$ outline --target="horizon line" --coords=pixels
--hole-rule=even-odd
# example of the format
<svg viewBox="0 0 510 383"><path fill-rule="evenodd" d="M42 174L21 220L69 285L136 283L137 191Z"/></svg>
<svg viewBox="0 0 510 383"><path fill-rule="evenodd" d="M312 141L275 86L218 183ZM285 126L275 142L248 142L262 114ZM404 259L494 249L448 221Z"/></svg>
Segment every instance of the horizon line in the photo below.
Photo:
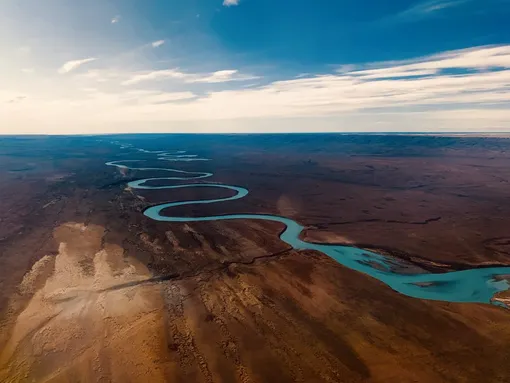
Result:
<svg viewBox="0 0 510 383"><path fill-rule="evenodd" d="M42 134L38 133L24 133L8 134L0 133L0 137L97 137L114 136L153 135L224 135L222 136L231 135L370 135L375 136L379 135L424 136L487 136L508 135L510 138L510 130L506 131L452 131L430 132L426 131L416 132L394 131L382 132L330 132L326 131L318 132L232 132L124 132L114 133L110 132L89 134L85 133L74 133L60 134L46 133Z"/></svg>

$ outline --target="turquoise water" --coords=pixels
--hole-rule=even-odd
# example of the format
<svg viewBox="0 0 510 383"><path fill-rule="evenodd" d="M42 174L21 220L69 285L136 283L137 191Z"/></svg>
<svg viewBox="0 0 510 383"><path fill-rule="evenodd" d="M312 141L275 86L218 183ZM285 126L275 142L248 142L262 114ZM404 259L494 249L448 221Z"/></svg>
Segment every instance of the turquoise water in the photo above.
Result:
<svg viewBox="0 0 510 383"><path fill-rule="evenodd" d="M177 206L226 202L243 198L249 193L246 188L218 183L200 183L158 186L148 185L158 181L172 180L176 181L197 180L211 177L213 173L203 172L188 172L176 169L153 167L136 167L129 165L140 160L108 161L106 165L126 169L172 172L176 176L150 178L129 182L128 186L134 189L152 190L209 187L226 189L237 192L233 196L215 199L182 201L165 203L150 207L144 211L144 215L154 220L164 222L197 222L223 220L263 220L279 222L287 226L280 235L280 239L297 250L314 250L324 253L346 267L371 276L386 284L397 292L414 298L453 302L467 302L490 303L500 305L504 304L492 300L495 293L510 289L509 281L497 277L510 276L510 267L481 268L437 274L427 273L410 275L397 272L398 261L390 257L348 246L309 243L298 238L305 227L288 218L274 215L260 214L239 214L199 217L184 217L163 215L163 211ZM166 161L208 161L195 155L185 155L183 151L173 154L160 151L154 152L137 149L142 152L156 154L158 159Z"/></svg>

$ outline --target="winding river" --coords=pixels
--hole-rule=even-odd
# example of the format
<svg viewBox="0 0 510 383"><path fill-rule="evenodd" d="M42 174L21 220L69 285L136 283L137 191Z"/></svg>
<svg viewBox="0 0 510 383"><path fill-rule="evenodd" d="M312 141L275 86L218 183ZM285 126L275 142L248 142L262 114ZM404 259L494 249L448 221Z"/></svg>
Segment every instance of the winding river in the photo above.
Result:
<svg viewBox="0 0 510 383"><path fill-rule="evenodd" d="M143 160L108 161L106 165L124 169L131 169L141 171L158 171L171 172L175 176L142 179L130 182L128 186L133 189L151 190L212 187L236 191L235 195L223 198L203 200L194 200L164 203L150 207L144 211L144 215L156 221L169 222L197 222L221 220L265 220L283 223L286 227L280 235L280 239L297 250L314 250L324 253L342 265L375 278L402 294L415 298L451 302L466 302L489 303L507 307L502 303L493 299L496 293L510 289L510 285L505 277L510 277L510 267L477 268L468 270L439 273L406 274L399 271L399 264L396 259L353 247L339 245L310 243L299 239L304 227L289 218L266 214L236 214L200 217L184 217L164 215L163 211L172 207L195 204L206 204L224 202L240 199L248 195L248 190L242 187L215 183L198 183L158 186L153 186L156 181L196 181L211 177L213 173L201 172L190 172L164 167L138 167L131 164L142 162ZM187 154L183 151L173 153L136 149L141 152L156 155L159 160L172 162L209 161L194 155Z"/></svg>

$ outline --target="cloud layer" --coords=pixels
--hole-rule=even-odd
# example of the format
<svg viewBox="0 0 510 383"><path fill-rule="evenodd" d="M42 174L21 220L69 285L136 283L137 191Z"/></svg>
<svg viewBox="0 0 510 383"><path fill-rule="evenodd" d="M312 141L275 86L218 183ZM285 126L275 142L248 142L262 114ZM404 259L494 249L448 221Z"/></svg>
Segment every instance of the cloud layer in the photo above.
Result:
<svg viewBox="0 0 510 383"><path fill-rule="evenodd" d="M143 107L157 115L172 119L205 119L273 117L320 116L349 112L357 112L367 110L392 110L405 108L439 109L462 107L466 105L480 107L504 105L510 101L510 46L500 46L450 52L409 61L393 63L375 63L345 71L290 79L244 89L227 89L207 92L192 103L180 105L168 112L146 103ZM256 78L255 76L243 76L236 70L223 70L205 74L194 74L173 69L140 73L136 73L120 84L125 85L138 85L142 83L170 79L185 83L219 83Z"/></svg>
<svg viewBox="0 0 510 383"><path fill-rule="evenodd" d="M191 124L197 129L214 130L237 126L237 131L268 129L266 121L272 120L271 130L342 130L383 131L400 130L496 130L510 127L510 45L504 45L453 51L406 61L371 63L360 65L343 65L328 73L299 76L272 82L259 73L248 75L237 69L222 69L211 72L191 72L176 68L159 70L133 70L105 67L74 74L70 73L94 58L66 62L60 69L60 73L68 73L66 86L21 95L4 90L0 94L0 99L6 107L0 112L22 127L31 123L76 126L76 116L80 116L80 122L101 131L127 129L128 124L169 127L174 123L181 128ZM24 102L8 102L22 96Z"/></svg>

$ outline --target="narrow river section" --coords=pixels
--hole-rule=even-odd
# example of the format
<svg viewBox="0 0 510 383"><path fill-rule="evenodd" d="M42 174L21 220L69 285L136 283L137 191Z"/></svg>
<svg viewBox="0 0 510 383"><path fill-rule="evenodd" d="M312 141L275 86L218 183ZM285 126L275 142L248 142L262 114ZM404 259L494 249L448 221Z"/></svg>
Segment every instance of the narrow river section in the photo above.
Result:
<svg viewBox="0 0 510 383"><path fill-rule="evenodd" d="M242 187L216 183L200 183L158 186L152 186L156 181L169 181L197 180L211 177L213 173L201 172L188 172L176 169L160 167L135 167L130 164L142 162L139 160L107 161L106 165L126 170L131 169L139 171L166 171L177 175L169 177L148 178L129 182L128 186L133 189L153 190L210 187L232 190L236 192L235 196L215 199L172 202L155 205L146 209L144 215L154 220L164 222L196 222L230 220L265 220L283 223L286 228L280 235L280 239L297 250L315 250L325 254L344 266L375 278L402 294L419 299L453 302L465 302L493 304L506 307L503 303L493 299L495 294L510 289L510 284L506 278L510 278L510 267L473 268L474 269L441 273L404 274L398 272L398 261L392 258L354 247L339 245L310 243L299 239L304 227L289 218L265 214L235 214L200 217L183 217L163 215L163 211L176 206L217 203L235 200L245 197L249 191ZM183 150L174 154L161 151L152 152L137 148L139 152L156 154L159 160L175 162L184 161L209 161L194 155L187 155Z"/></svg>

